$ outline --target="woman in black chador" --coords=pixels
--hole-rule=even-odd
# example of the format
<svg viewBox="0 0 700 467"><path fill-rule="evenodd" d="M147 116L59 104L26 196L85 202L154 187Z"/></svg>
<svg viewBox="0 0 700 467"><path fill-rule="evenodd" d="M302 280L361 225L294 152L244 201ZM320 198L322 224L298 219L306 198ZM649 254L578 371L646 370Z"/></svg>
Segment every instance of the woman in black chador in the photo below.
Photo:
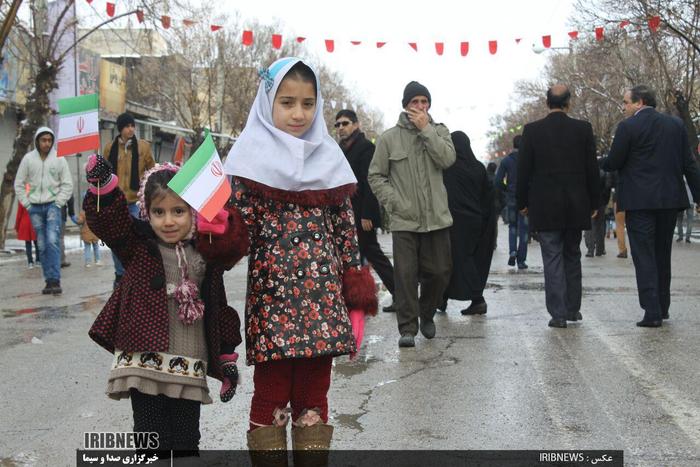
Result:
<svg viewBox="0 0 700 467"><path fill-rule="evenodd" d="M453 269L451 279L445 294L444 310L447 304L447 299L471 300L470 306L460 312L464 315L486 314L487 305L483 297L483 292L489 273L494 247L497 216L494 207L494 188L482 163L477 160L471 148L468 136L460 131L450 134L458 157L454 165L444 171L444 181L448 196L448 202L453 221L450 233L451 238Z"/></svg>

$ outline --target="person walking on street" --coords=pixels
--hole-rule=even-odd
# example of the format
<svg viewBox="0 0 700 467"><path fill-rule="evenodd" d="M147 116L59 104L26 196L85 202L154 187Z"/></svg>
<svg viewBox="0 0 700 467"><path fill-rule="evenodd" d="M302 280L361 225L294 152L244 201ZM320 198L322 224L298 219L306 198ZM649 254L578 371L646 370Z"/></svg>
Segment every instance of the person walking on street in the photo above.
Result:
<svg viewBox="0 0 700 467"><path fill-rule="evenodd" d="M395 277L395 302L400 339L398 347L414 347L418 328L426 339L431 339L437 334L433 318L449 282L452 267L449 228L452 224L442 172L456 161L455 150L447 127L434 121L428 112L431 106L431 95L427 88L414 80L405 87L402 102L404 110L400 115L397 125L383 133L378 140L368 177L370 187L390 215ZM420 299L417 293L420 282Z"/></svg>
<svg viewBox="0 0 700 467"><path fill-rule="evenodd" d="M682 177L685 177L695 202L700 201L700 169L690 149L685 126L679 118L662 114L656 110L656 99L654 91L644 84L628 89L623 95L623 112L626 118L619 123L607 158L603 160L602 167L606 171L619 171L618 195L617 200L619 208L625 211L631 250L636 275L640 306L644 311L643 319L635 324L641 327L661 327L663 319L669 319L671 271L671 253L678 212L687 209L690 203Z"/></svg>
<svg viewBox="0 0 700 467"><path fill-rule="evenodd" d="M584 240L587 250L586 257L602 256L606 254L605 245L606 218L605 211L610 200L611 188L609 177L602 169L599 173L600 187L599 185L600 200L596 210L596 214L591 223L591 229L584 232Z"/></svg>
<svg viewBox="0 0 700 467"><path fill-rule="evenodd" d="M681 242L685 238L685 243L691 243L692 228L695 214L695 209L692 205L683 211L679 211L677 219L677 231L678 237L676 241ZM692 200L692 194L688 185L687 182L684 182L688 198ZM685 218L685 236L684 233L684 216Z"/></svg>
<svg viewBox="0 0 700 467"><path fill-rule="evenodd" d="M74 197L72 193L71 196L64 206L61 209L61 216L62 220L60 237L61 259L60 267L63 268L68 267L72 264L66 260L65 247L65 231L67 219L70 218L75 224L76 216L75 217Z"/></svg>
<svg viewBox="0 0 700 467"><path fill-rule="evenodd" d="M519 149L522 137L521 135L516 135L513 139L513 151L501 161L497 171L495 183L499 190L505 191L506 209L507 220L509 227L509 253L508 266L517 266L519 270L528 268L526 262L528 246L529 232L528 218L518 211L516 199L517 185L517 170Z"/></svg>
<svg viewBox="0 0 700 467"><path fill-rule="evenodd" d="M449 284L445 293L444 309L447 305L447 299L466 300L472 301L468 308L461 310L461 315L481 315L487 313L487 304L483 296L494 250L495 237L494 232L497 226L497 211L494 205L494 188L482 163L477 160L472 150L468 136L463 131L457 131L450 134L457 156L456 162L443 173L450 211L454 222L450 229L450 238L453 269Z"/></svg>
<svg viewBox="0 0 700 467"><path fill-rule="evenodd" d="M377 240L376 230L381 226L381 216L379 204L375 196L370 189L367 179L368 172L375 148L374 144L365 137L364 133L360 131L360 125L356 114L353 110L343 109L337 112L335 126L340 145L350 165L357 180L357 190L351 199L354 213L361 259L369 262L377 273L392 297L392 304L383 308L383 312L391 312L395 311L393 304L394 287L394 268L382 250Z"/></svg>
<svg viewBox="0 0 700 467"><path fill-rule="evenodd" d="M583 319L580 312L582 288L581 255L580 248L582 232L591 228L591 218L596 216L599 203L599 170L596 160L595 141L591 123L568 117L571 95L566 85L556 84L547 91L546 103L550 111L546 118L525 125L518 160L518 176L516 197L519 211L529 217L531 229L537 232L543 261L545 285L546 307L552 318L549 322L550 327L567 328L567 320L574 321Z"/></svg>
<svg viewBox="0 0 700 467"><path fill-rule="evenodd" d="M90 229L86 221L85 211L81 210L78 217L73 221L80 226L80 235L84 245L84 266L89 269L92 265L97 266L101 266L99 243L99 239Z"/></svg>
<svg viewBox="0 0 700 467"><path fill-rule="evenodd" d="M133 217L138 217L137 194L139 190L139 185L144 173L156 164L152 156L150 144L146 140L135 138L135 121L132 115L124 113L118 116L116 124L119 134L103 148L103 154L110 163L115 174L118 178L119 187L125 195L129 212ZM124 273L123 264L116 254L112 251L115 273L114 288L118 285Z"/></svg>
<svg viewBox="0 0 700 467"><path fill-rule="evenodd" d="M73 185L67 161L62 157L57 157L55 149L55 136L52 130L47 127L41 127L36 131L34 139L35 149L26 154L20 163L15 179L14 186L15 194L20 203L28 210L32 225L36 233L45 283L42 294L62 294L60 279L60 255L61 209L72 195ZM24 187L29 183L29 191Z"/></svg>
<svg viewBox="0 0 700 467"><path fill-rule="evenodd" d="M35 262L40 263L39 251L37 241L36 233L32 226L28 211L26 209L21 203L18 203L15 222L15 228L17 239L25 242L25 251L28 261L27 265L29 269L34 268ZM34 255L32 251L32 244L34 244Z"/></svg>

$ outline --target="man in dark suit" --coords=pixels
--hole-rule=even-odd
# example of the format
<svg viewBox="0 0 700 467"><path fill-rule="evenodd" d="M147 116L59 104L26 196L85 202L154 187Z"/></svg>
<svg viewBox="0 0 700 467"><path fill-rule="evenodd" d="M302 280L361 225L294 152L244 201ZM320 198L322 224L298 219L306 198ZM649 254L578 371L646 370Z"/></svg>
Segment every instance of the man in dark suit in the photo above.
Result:
<svg viewBox="0 0 700 467"><path fill-rule="evenodd" d="M368 171L374 153L375 147L360 130L359 122L356 113L352 110L344 109L337 112L335 126L340 145L358 181L357 190L351 199L355 218L358 237L358 244L361 256L369 262L377 273L385 286L393 298L394 292L394 271L391 263L383 252L377 240L376 230L381 224L381 215L378 201L370 189L367 179ZM383 312L394 312L393 303L383 308Z"/></svg>
<svg viewBox="0 0 700 467"><path fill-rule="evenodd" d="M518 209L529 218L530 230L537 231L544 265L546 307L552 318L549 322L549 327L566 328L567 320L574 321L582 319L580 311L582 289L581 256L580 245L583 231L591 228L591 217L595 216L599 200L599 173L595 153L595 142L591 124L568 116L571 94L566 86L559 84L548 89L546 102L550 112L546 118L525 125L518 159L516 196Z"/></svg>
<svg viewBox="0 0 700 467"><path fill-rule="evenodd" d="M636 324L642 327L660 327L663 319L669 319L671 264L671 252L674 229L678 212L688 207L689 203L683 178L685 176L695 201L700 200L700 170L691 152L684 124L680 119L657 112L655 94L649 87L643 85L634 87L625 92L623 99L623 112L627 118L618 125L609 155L602 163L602 168L608 171L619 170L617 201L619 209L626 211L626 221L632 256L635 267L640 305L645 311L644 318Z"/></svg>

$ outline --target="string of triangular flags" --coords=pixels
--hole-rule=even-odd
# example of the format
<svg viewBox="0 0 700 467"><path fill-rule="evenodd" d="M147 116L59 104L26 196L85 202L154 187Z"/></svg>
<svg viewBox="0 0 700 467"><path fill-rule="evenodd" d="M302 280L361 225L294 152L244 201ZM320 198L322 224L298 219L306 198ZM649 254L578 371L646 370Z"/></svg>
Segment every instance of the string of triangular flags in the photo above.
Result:
<svg viewBox="0 0 700 467"><path fill-rule="evenodd" d="M175 26L175 21L179 21L184 27L190 27L200 22L188 18L175 20L169 15L162 15L158 17L149 17L149 19L160 22L164 30ZM661 16L652 16L646 19L646 24L651 32L657 32L661 25ZM242 33L241 41L244 46L251 46L254 42L254 31L245 29ZM274 49L281 49L283 42L283 34L272 34L271 45ZM606 28L601 26L594 28L593 33L596 41L604 41ZM323 39L327 53L334 53L338 41L332 39ZM462 40L459 44L460 55L464 57L468 55L470 48L470 42ZM488 40L488 51L492 56L498 52L499 40ZM116 3L106 1L106 15L113 18L116 13ZM433 42L436 55L443 56L445 49L445 42ZM541 35L542 45L545 49L552 47L552 35ZM579 40L582 31L573 30L568 33L568 39L572 41ZM633 24L630 20L622 20L615 27L625 30ZM137 9L135 13L139 23L143 23L146 18L143 10ZM370 45L380 49L386 45L388 41L370 41ZM209 29L213 32L221 30L225 26L214 24L209 24ZM419 51L419 42L406 42L415 52ZM361 46L369 41L356 40L349 41L352 46ZM301 43L307 40L307 36L296 36L291 39ZM523 38L515 38L516 45L521 42ZM92 4L94 0L86 0L87 4ZM641 30L641 25L636 28ZM586 30L583 34L589 34Z"/></svg>

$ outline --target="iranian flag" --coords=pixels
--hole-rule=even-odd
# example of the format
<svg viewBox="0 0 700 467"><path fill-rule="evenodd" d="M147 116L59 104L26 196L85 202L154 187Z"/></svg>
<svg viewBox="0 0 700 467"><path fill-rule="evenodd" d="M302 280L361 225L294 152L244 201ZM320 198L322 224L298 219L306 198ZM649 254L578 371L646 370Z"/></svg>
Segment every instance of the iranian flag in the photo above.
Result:
<svg viewBox="0 0 700 467"><path fill-rule="evenodd" d="M58 100L59 114L59 127L57 147L57 153L59 157L87 151L99 151L100 144L98 120L98 111L99 101L98 94L90 94L76 97L62 99Z"/></svg>
<svg viewBox="0 0 700 467"><path fill-rule="evenodd" d="M200 146L168 184L168 186L181 197L201 215L210 222L226 203L232 193L229 181L225 175L221 161L210 134L208 132L201 146Z"/></svg>

